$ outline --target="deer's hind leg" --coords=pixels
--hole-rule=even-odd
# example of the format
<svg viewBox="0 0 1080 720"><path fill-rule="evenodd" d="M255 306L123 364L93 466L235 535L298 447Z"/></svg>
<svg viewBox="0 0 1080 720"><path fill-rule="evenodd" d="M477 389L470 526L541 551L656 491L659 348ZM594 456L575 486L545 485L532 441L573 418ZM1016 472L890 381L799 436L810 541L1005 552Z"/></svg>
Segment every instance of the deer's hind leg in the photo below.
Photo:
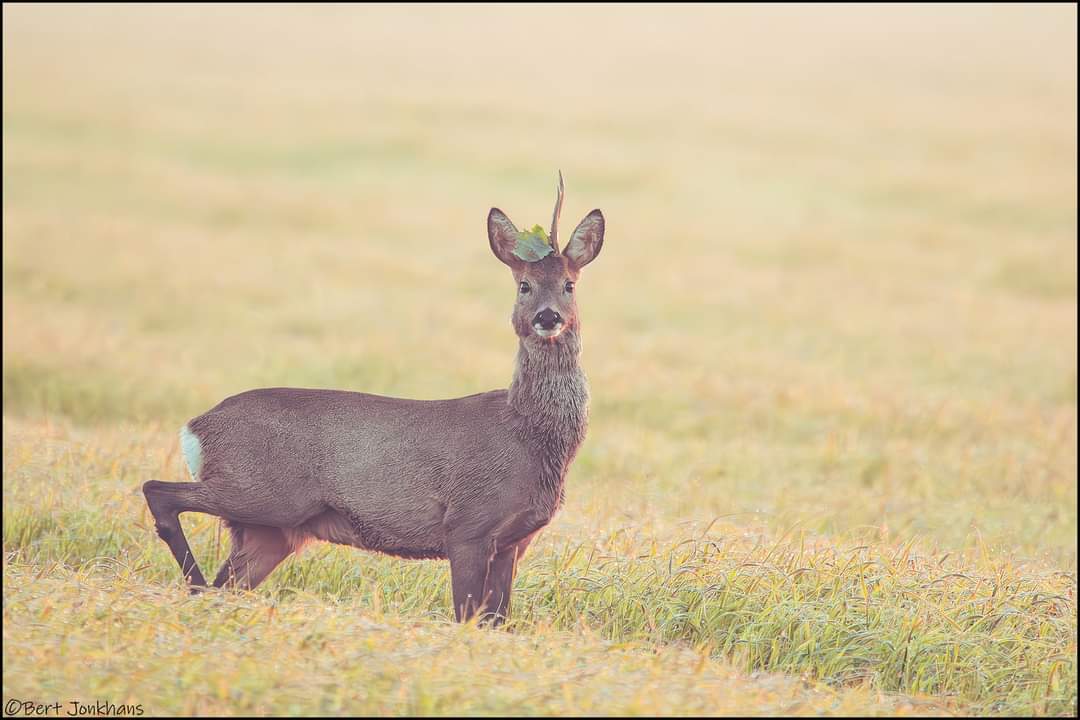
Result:
<svg viewBox="0 0 1080 720"><path fill-rule="evenodd" d="M284 530L279 528L226 521L232 535L232 544L230 554L219 571L214 581L214 587L230 587L242 589L253 589L259 584L287 557L302 546L307 538L296 530Z"/></svg>
<svg viewBox="0 0 1080 720"><path fill-rule="evenodd" d="M205 486L201 483L175 483L152 480L145 483L142 488L149 508L154 517L157 533L165 541L181 569L185 579L192 587L192 592L196 592L207 584L200 570L180 525L179 514L183 512L192 511L215 513L208 500Z"/></svg>

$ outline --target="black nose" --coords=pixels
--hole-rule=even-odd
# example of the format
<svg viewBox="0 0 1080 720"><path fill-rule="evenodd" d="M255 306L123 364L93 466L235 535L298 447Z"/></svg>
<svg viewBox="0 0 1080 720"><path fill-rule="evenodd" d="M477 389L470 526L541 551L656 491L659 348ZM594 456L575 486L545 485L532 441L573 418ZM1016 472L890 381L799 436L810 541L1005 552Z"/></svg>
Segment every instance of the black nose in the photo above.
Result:
<svg viewBox="0 0 1080 720"><path fill-rule="evenodd" d="M559 313L549 308L545 308L534 317L533 324L539 326L545 330L552 330L563 323L563 319Z"/></svg>

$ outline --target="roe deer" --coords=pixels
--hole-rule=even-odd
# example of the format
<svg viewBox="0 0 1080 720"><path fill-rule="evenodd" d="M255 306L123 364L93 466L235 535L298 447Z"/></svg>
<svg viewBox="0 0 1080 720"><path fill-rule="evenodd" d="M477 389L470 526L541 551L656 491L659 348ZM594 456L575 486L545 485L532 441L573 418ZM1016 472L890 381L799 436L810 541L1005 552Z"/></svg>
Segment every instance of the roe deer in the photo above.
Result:
<svg viewBox="0 0 1080 720"><path fill-rule="evenodd" d="M539 226L521 233L501 210L492 207L486 223L492 253L512 270L517 293L511 322L520 342L511 387L455 399L423 401L333 390L278 388L253 390L228 398L181 429L181 447L194 483L146 482L142 488L160 536L166 542L194 593L206 585L177 518L189 510L220 516L232 532L231 552L212 585L254 588L287 556L314 538L407 558L449 558L455 616L460 622L477 615L496 624L508 618L511 588L518 559L563 502L565 475L586 433L588 388L579 364L580 328L574 292L580 270L600 253L606 224L600 210L592 210L575 229L562 252L557 243L563 192L562 173L549 237Z"/></svg>

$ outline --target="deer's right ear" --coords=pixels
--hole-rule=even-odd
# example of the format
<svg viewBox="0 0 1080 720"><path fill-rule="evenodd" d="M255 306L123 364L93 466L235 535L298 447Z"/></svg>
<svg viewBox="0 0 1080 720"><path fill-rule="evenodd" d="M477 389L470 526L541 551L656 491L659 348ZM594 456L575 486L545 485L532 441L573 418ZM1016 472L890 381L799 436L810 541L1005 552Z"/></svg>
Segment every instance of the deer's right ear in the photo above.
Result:
<svg viewBox="0 0 1080 720"><path fill-rule="evenodd" d="M593 260L599 253L603 243L605 228L605 222L602 212L598 209L593 209L582 221L574 231L564 250L564 254L576 268L580 269Z"/></svg>
<svg viewBox="0 0 1080 720"><path fill-rule="evenodd" d="M492 208L488 214L487 226L489 241L492 251L499 260L512 268L519 267L523 261L513 254L518 238L518 230L506 215L497 208Z"/></svg>

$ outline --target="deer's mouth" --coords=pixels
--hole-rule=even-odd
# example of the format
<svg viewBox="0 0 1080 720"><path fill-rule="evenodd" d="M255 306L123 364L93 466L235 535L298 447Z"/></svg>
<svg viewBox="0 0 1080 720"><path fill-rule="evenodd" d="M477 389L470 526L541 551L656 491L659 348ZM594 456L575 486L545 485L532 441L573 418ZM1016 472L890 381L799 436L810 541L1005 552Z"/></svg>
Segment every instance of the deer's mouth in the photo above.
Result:
<svg viewBox="0 0 1080 720"><path fill-rule="evenodd" d="M546 307L535 315L531 324L532 328L536 335L542 338L549 339L556 337L564 330L567 324L565 320L558 311L550 307Z"/></svg>
<svg viewBox="0 0 1080 720"><path fill-rule="evenodd" d="M552 339L560 335L566 327L566 323L561 323L553 328L545 328L537 324L532 325L533 331L538 337L546 339Z"/></svg>

